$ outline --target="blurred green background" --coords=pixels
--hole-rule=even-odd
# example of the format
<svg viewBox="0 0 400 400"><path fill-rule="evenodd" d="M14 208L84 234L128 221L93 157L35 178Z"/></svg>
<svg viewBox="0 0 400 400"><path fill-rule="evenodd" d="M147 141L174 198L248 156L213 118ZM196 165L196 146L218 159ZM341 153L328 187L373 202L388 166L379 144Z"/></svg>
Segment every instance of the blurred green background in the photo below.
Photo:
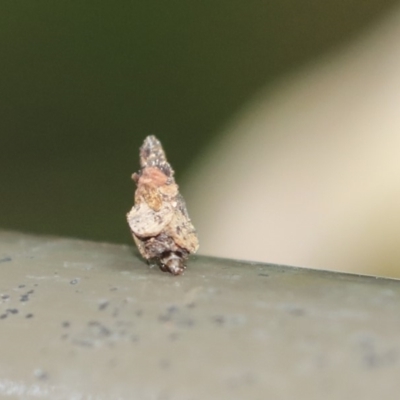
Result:
<svg viewBox="0 0 400 400"><path fill-rule="evenodd" d="M394 0L344 0L196 1L51 1L15 0L0 2L0 121L1 165L0 228L55 234L117 242L132 242L124 216L132 205L134 186L129 177L138 167L138 148L146 135L155 134L161 139L180 182L194 158L199 157L228 120L264 86L325 51L354 37L382 14L391 10Z"/></svg>

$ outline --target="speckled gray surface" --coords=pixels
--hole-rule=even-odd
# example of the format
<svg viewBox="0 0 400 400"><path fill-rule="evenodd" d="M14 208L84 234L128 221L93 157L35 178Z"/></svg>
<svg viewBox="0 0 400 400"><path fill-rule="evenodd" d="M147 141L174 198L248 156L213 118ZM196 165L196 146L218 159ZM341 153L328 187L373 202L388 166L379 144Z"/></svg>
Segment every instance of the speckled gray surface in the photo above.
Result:
<svg viewBox="0 0 400 400"><path fill-rule="evenodd" d="M248 399L395 399L400 390L400 285L399 281L201 257L193 258L183 276L175 277L147 267L130 247L92 242L0 232L0 397L21 399L136 399L153 400Z"/></svg>

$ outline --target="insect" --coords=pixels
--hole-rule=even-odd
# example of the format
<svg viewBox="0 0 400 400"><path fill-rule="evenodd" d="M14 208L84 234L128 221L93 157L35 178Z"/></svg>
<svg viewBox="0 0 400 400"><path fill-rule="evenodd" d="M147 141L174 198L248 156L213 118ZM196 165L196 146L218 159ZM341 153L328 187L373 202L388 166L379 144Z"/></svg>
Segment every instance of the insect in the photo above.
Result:
<svg viewBox="0 0 400 400"><path fill-rule="evenodd" d="M180 194L174 178L174 172L167 160L162 145L156 137L151 135L146 137L140 149L140 172L132 174L132 179L137 185L135 193L135 204L127 215L127 219L135 242L141 255L147 260L158 264L161 270L176 275L182 274L186 268L185 264L190 254L195 253L199 247L198 237L189 217L184 200Z"/></svg>

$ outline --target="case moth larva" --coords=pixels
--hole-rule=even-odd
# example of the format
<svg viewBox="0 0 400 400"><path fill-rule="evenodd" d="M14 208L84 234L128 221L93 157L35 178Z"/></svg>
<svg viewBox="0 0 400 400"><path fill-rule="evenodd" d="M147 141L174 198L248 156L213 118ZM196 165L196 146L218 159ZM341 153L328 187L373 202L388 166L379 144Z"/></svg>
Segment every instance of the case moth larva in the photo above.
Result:
<svg viewBox="0 0 400 400"><path fill-rule="evenodd" d="M189 217L183 197L179 194L178 187L174 179L174 172L167 160L160 141L154 136L147 136L140 150L140 162L141 168L139 172L132 175L132 179L136 182L135 203L131 210L126 216L135 242L141 254L146 260L155 262L159 265L161 270L177 275L182 274L186 267L185 263L189 256L198 250L199 244L196 232Z"/></svg>

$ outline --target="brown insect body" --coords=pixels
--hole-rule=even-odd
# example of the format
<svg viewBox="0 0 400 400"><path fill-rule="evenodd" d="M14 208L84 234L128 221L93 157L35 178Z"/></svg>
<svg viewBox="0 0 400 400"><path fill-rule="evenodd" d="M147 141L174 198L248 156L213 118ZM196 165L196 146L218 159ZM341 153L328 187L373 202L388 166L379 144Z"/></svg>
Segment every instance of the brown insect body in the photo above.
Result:
<svg viewBox="0 0 400 400"><path fill-rule="evenodd" d="M195 253L199 246L197 235L188 215L185 203L178 190L178 186L174 179L174 171L166 159L165 153L159 140L154 136L147 136L140 150L140 159L141 171L132 175L132 179L136 182L135 203L131 210L126 216L135 242L142 256L147 260L157 262L162 270L177 275L182 274L186 267L185 263L190 254Z"/></svg>

